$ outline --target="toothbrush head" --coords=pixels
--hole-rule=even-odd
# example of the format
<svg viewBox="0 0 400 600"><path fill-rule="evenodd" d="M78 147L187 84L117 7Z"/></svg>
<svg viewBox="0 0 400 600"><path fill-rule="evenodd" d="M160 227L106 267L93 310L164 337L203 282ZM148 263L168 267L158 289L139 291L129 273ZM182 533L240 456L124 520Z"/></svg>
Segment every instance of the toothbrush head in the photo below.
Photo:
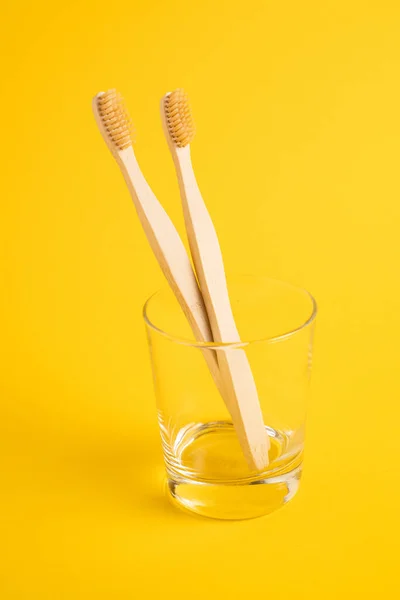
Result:
<svg viewBox="0 0 400 600"><path fill-rule="evenodd" d="M191 143L195 135L195 126L190 105L188 96L183 89L179 88L174 91L167 94L164 98L164 104L165 120L170 138L175 145L180 148L184 147Z"/></svg>
<svg viewBox="0 0 400 600"><path fill-rule="evenodd" d="M133 145L134 137L134 131L132 122L128 112L125 106L123 98L117 90L112 89L105 92L101 92L94 97L93 104L93 109L97 123L112 152L124 150Z"/></svg>

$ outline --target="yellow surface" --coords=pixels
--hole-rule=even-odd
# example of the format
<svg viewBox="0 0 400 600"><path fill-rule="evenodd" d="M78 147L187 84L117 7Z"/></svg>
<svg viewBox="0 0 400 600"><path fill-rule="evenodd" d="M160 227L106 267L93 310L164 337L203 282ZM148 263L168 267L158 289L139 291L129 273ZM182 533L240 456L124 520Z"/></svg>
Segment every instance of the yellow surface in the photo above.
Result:
<svg viewBox="0 0 400 600"><path fill-rule="evenodd" d="M399 267L400 11L397 1L262 1L77 2L58 3L2 1L1 46L2 217L1 222L1 333L2 555L0 584L2 600L176 598L369 598L396 597L398 589L399 515ZM198 129L193 151L198 178L218 230L229 271L261 272L303 285L316 294L320 309L304 477L301 492L291 505L269 517L249 522L223 523L192 518L171 507L162 496L162 461L141 308L144 299L162 282L121 177L97 131L91 112L91 97L98 90L117 85L126 98L137 128L137 154L149 182L183 232L176 182L160 124L157 101L165 91L181 85L189 91Z"/></svg>

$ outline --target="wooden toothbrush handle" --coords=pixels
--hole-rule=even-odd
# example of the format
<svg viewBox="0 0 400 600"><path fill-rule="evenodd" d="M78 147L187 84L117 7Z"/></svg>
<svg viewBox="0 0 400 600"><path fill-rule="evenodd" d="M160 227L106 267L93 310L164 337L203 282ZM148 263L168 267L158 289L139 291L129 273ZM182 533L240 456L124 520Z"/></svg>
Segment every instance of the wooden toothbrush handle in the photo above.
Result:
<svg viewBox="0 0 400 600"><path fill-rule="evenodd" d="M226 280L222 255L214 225L202 198L194 174L190 157L190 147L176 148L176 155L185 222L192 256L215 342L240 342L240 337L233 317ZM269 439L264 425L255 382L245 350L232 349L218 350L218 362L224 386L227 392L225 399L245 455L250 467L260 470L266 467L268 462Z"/></svg>
<svg viewBox="0 0 400 600"><path fill-rule="evenodd" d="M162 206L157 199L145 179L138 165L132 147L119 152L120 166L129 189L141 223L154 254L160 265L165 276L188 320L197 341L204 342L212 342L212 335L203 299L186 250L175 227ZM203 354L216 385L221 394L224 393L215 352L211 350L202 350Z"/></svg>

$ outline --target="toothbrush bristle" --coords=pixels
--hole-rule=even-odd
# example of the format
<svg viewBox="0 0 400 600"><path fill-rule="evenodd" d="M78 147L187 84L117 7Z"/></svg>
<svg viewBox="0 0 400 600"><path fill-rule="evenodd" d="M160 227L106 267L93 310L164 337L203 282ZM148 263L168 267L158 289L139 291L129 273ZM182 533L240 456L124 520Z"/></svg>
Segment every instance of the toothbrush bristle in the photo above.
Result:
<svg viewBox="0 0 400 600"><path fill-rule="evenodd" d="M113 89L97 95L97 106L99 115L110 140L117 150L123 150L131 146L134 140L134 132L133 125L128 112L125 106L123 98L117 90Z"/></svg>
<svg viewBox="0 0 400 600"><path fill-rule="evenodd" d="M195 135L195 126L190 105L188 96L183 89L178 89L165 96L165 114L167 126L172 140L177 147L184 147L192 141Z"/></svg>

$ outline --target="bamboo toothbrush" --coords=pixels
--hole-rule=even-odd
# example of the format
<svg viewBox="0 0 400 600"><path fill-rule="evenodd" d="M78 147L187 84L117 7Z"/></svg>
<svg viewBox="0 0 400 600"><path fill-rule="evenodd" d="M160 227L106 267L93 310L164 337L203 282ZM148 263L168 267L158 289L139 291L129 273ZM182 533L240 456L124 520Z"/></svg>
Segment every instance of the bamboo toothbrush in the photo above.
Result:
<svg viewBox="0 0 400 600"><path fill-rule="evenodd" d="M186 250L175 227L143 176L133 151L133 127L121 96L116 90L110 90L96 95L93 101L93 109L96 121L102 135L121 170L131 195L146 236L167 280L178 300L190 324L196 339L202 342L212 341L212 335L202 296ZM221 394L223 394L218 364L215 353L209 350L202 351L212 376Z"/></svg>
<svg viewBox="0 0 400 600"><path fill-rule="evenodd" d="M240 339L231 308L220 247L215 229L198 187L191 161L190 146L195 134L195 129L188 98L183 90L179 89L165 95L161 104L161 113L164 130L173 158L178 177L187 233L191 252L212 331L214 342L227 342L240 343ZM225 400L245 456L251 469L263 470L268 464L269 439L264 424L255 383L247 357L243 349L217 350L220 371L226 391Z"/></svg>

